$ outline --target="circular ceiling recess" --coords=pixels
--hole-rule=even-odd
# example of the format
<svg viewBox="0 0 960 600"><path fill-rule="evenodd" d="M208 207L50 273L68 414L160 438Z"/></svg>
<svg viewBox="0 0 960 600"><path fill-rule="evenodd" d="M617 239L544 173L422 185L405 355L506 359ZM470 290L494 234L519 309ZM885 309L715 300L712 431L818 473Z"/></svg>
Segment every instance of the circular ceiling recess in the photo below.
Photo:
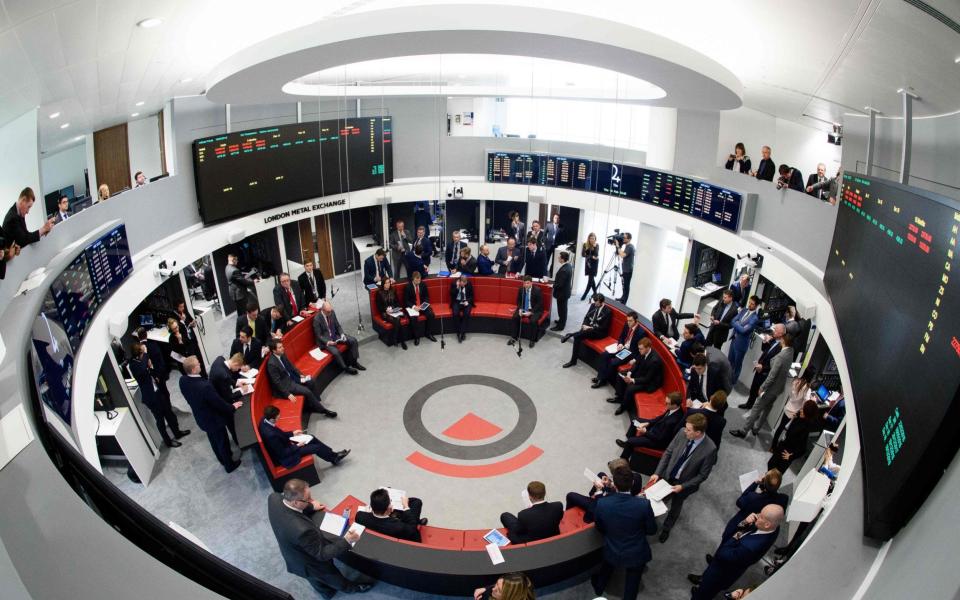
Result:
<svg viewBox="0 0 960 600"><path fill-rule="evenodd" d="M216 67L207 79L207 98L218 104L264 104L336 95L342 97L421 95L472 96L526 96L624 102L699 110L723 110L741 107L742 84L731 72L709 57L654 33L612 21L548 9L487 5L445 5L393 8L323 20L274 37L240 51Z"/></svg>

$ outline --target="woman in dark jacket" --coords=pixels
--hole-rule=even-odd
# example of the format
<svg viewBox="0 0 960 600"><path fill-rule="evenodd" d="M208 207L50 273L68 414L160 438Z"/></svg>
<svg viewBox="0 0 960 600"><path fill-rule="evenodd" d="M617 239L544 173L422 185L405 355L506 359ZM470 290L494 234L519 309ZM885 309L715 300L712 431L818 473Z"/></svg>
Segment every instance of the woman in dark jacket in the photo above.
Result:
<svg viewBox="0 0 960 600"><path fill-rule="evenodd" d="M380 287L375 296L375 301L378 313L385 322L390 323L392 327L387 334L387 341L389 345L397 345L398 343L403 350L407 350L407 346L405 342L406 336L402 322L404 316L402 313L395 316L390 314L390 310L393 310L395 315L397 310L402 310L402 302L398 297L393 285L393 279L387 278L381 281Z"/></svg>
<svg viewBox="0 0 960 600"><path fill-rule="evenodd" d="M783 440L774 439L772 447L772 455L768 463L768 469L778 469L782 474L786 472L793 460L803 456L806 452L809 434L815 427L819 412L816 401L807 400L800 411L784 428Z"/></svg>
<svg viewBox="0 0 960 600"><path fill-rule="evenodd" d="M581 251L581 255L584 259L585 267L585 274L588 278L587 285L580 300L584 301L592 290L596 294L598 291L597 284L595 279L598 273L599 259L599 247L595 233L590 233L587 240L582 246Z"/></svg>
<svg viewBox="0 0 960 600"><path fill-rule="evenodd" d="M178 320L170 317L167 322L171 351L179 354L182 358L176 361L182 373L182 359L191 356L196 356L200 363L201 373L205 378L207 375L197 340L189 336L180 329L180 325Z"/></svg>
<svg viewBox="0 0 960 600"><path fill-rule="evenodd" d="M749 174L751 166L751 160L745 153L745 147L742 142L738 142L735 146L735 150L734 154L729 155L724 167L728 170L735 170L744 174Z"/></svg>

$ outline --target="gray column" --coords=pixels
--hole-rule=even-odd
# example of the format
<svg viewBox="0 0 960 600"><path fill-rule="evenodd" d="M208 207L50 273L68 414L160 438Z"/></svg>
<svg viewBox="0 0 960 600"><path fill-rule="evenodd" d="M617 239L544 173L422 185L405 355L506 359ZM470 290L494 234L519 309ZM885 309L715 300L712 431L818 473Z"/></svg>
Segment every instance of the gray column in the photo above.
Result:
<svg viewBox="0 0 960 600"><path fill-rule="evenodd" d="M877 111L871 107L866 107L869 113L869 124L867 138L866 161L866 165L865 174L872 175L875 150L875 131Z"/></svg>
<svg viewBox="0 0 960 600"><path fill-rule="evenodd" d="M920 98L909 88L899 90L902 97L903 103L903 125L902 146L900 176L900 183L906 185L909 183L912 149L912 101Z"/></svg>
<svg viewBox="0 0 960 600"><path fill-rule="evenodd" d="M226 103L225 108L225 133L232 133L231 122L231 105Z"/></svg>

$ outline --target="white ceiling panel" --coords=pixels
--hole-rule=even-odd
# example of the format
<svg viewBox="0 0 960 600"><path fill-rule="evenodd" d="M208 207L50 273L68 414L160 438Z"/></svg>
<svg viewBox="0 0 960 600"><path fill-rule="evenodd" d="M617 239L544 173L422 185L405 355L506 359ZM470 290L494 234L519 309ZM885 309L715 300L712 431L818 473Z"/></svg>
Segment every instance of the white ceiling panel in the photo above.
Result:
<svg viewBox="0 0 960 600"><path fill-rule="evenodd" d="M53 12L47 12L27 21L16 28L17 35L21 45L34 68L37 73L52 70L57 70L66 66L63 50L57 40L58 36L58 30Z"/></svg>
<svg viewBox="0 0 960 600"><path fill-rule="evenodd" d="M40 80L42 88L42 103L45 105L74 97L76 92L69 70L65 68L54 71L46 71L41 74Z"/></svg>
<svg viewBox="0 0 960 600"><path fill-rule="evenodd" d="M107 56L101 56L98 62L98 78L101 106L116 103L117 89L120 84L125 57L123 52L117 52Z"/></svg>
<svg viewBox="0 0 960 600"><path fill-rule="evenodd" d="M18 89L32 80L36 80L36 74L26 54L21 46L15 28L0 34L0 75L0 83L6 90Z"/></svg>
<svg viewBox="0 0 960 600"><path fill-rule="evenodd" d="M139 2L127 0L97 0L97 47L98 55L102 56L125 52L128 48L130 37L138 30L136 26Z"/></svg>
<svg viewBox="0 0 960 600"><path fill-rule="evenodd" d="M71 2L73 0L3 0L3 4L10 21L12 25L18 25L36 16L44 13Z"/></svg>
<svg viewBox="0 0 960 600"><path fill-rule="evenodd" d="M82 0L57 9L54 13L59 33L59 42L68 64L73 64L96 59L97 53L97 4L95 0Z"/></svg>
<svg viewBox="0 0 960 600"><path fill-rule="evenodd" d="M93 96L97 96L99 91L97 62L92 61L70 65L68 68L77 96L81 99L85 99Z"/></svg>
<svg viewBox="0 0 960 600"><path fill-rule="evenodd" d="M3 7L2 2L0 2L0 32L2 32L9 28L12 24L9 19Z"/></svg>

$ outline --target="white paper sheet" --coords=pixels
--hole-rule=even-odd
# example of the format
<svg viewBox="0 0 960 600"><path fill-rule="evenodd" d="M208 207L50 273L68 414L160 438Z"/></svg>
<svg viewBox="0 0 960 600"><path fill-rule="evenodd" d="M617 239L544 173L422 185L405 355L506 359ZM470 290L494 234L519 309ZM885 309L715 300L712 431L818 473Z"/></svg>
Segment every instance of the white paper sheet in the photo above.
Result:
<svg viewBox="0 0 960 600"><path fill-rule="evenodd" d="M365 526L355 522L351 524L346 533L354 532L359 536L361 536L365 530ZM359 539L351 544L351 547L355 546L359 541Z"/></svg>
<svg viewBox="0 0 960 600"><path fill-rule="evenodd" d="M400 511L405 510L403 505L402 498L406 495L406 491L391 488L387 486L380 486L388 492L391 502L393 510L397 510Z"/></svg>
<svg viewBox="0 0 960 600"><path fill-rule="evenodd" d="M296 443L304 443L304 444L308 443L314 439L312 435L308 434L302 434L298 435L291 436L290 440Z"/></svg>
<svg viewBox="0 0 960 600"><path fill-rule="evenodd" d="M759 470L754 470L747 473L743 474L739 476L739 483L741 492L746 491L747 488L754 484L756 480L760 478Z"/></svg>
<svg viewBox="0 0 960 600"><path fill-rule="evenodd" d="M617 343L613 343L605 347L605 352L612 354L616 353L618 351L617 348L618 344Z"/></svg>
<svg viewBox="0 0 960 600"><path fill-rule="evenodd" d="M340 515L330 512L326 512L320 526L320 530L336 536L340 536L343 534L347 521Z"/></svg>
<svg viewBox="0 0 960 600"><path fill-rule="evenodd" d="M665 479L659 479L656 483L645 490L644 493L647 498L651 500L661 501L672 493L672 487Z"/></svg>
<svg viewBox="0 0 960 600"><path fill-rule="evenodd" d="M293 322L298 323L302 322L304 319L304 318L298 315L297 316L293 316L291 319Z"/></svg>
<svg viewBox="0 0 960 600"><path fill-rule="evenodd" d="M310 350L309 354L314 360L321 361L328 355L323 351L319 348L315 348Z"/></svg>
<svg viewBox="0 0 960 600"><path fill-rule="evenodd" d="M650 501L653 512L655 517L658 517L662 515L667 513L667 507L665 503L661 501L651 499Z"/></svg>
<svg viewBox="0 0 960 600"><path fill-rule="evenodd" d="M485 547L493 565L503 564L505 560L500 549L500 547L495 544L489 544Z"/></svg>

